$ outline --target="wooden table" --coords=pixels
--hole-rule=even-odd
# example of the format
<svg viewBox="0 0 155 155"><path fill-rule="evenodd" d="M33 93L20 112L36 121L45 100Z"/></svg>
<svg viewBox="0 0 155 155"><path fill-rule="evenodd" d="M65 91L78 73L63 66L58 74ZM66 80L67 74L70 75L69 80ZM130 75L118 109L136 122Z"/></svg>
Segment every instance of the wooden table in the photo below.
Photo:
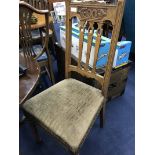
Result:
<svg viewBox="0 0 155 155"><path fill-rule="evenodd" d="M44 27L46 24L45 20L45 16L40 14L34 13L33 14L37 19L37 23L36 24L32 24L31 27L31 29L36 29ZM49 23L52 22L52 18L53 17L49 16Z"/></svg>
<svg viewBox="0 0 155 155"><path fill-rule="evenodd" d="M40 68L37 62L38 61L33 60L31 57L27 57L27 59L21 52L19 55L19 63L24 66L28 68L27 69L26 74L19 78L19 104L22 105L30 96L33 92L33 91L35 88L38 82L40 75Z"/></svg>

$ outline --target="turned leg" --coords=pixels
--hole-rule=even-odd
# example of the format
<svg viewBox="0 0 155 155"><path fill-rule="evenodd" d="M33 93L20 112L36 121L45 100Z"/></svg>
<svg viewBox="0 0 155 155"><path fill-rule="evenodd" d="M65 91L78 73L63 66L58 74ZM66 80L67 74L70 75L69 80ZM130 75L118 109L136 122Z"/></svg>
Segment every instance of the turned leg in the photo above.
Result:
<svg viewBox="0 0 155 155"><path fill-rule="evenodd" d="M50 63L48 68L46 66L45 68L50 80L54 86L55 83L55 80L52 66ZM51 64L53 62L50 61Z"/></svg>
<svg viewBox="0 0 155 155"><path fill-rule="evenodd" d="M39 135L37 127L35 123L31 121L30 120L30 124L32 131L33 135L35 139L36 143L41 143L42 141Z"/></svg>
<svg viewBox="0 0 155 155"><path fill-rule="evenodd" d="M100 112L100 128L103 128L103 106Z"/></svg>
<svg viewBox="0 0 155 155"><path fill-rule="evenodd" d="M51 80L51 77L48 69L45 65L45 69L50 80Z"/></svg>
<svg viewBox="0 0 155 155"><path fill-rule="evenodd" d="M41 143L42 141L39 135L37 127L33 119L27 112L23 111L25 116L26 116L27 119L29 123L32 130L32 133L35 139L36 143Z"/></svg>
<svg viewBox="0 0 155 155"><path fill-rule="evenodd" d="M70 151L70 154L73 155L79 155L79 152L75 152L75 153Z"/></svg>
<svg viewBox="0 0 155 155"><path fill-rule="evenodd" d="M26 119L25 115L23 115L21 119L19 121L19 126L23 125Z"/></svg>

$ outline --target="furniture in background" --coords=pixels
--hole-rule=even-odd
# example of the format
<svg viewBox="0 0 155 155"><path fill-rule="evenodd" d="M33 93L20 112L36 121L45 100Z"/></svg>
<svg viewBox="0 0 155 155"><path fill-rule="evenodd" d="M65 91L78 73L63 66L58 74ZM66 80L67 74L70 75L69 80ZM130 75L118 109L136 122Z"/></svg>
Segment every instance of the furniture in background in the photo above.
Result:
<svg viewBox="0 0 155 155"><path fill-rule="evenodd" d="M45 9L51 10L52 9L49 1L47 0L24 0L24 1L28 3L32 6L40 10L47 10ZM21 0L21 1L22 1L22 0Z"/></svg>
<svg viewBox="0 0 155 155"><path fill-rule="evenodd" d="M49 77L53 84L55 83L54 74L53 76L52 61L51 56L49 52L48 46L49 36L49 14L48 10L40 10L36 9L27 3L26 2L22 2L23 4L24 5L29 7L20 7L19 10L19 22L20 20L19 26L19 30L20 36L19 34L20 40L21 50L23 51L24 55L26 55L33 56L38 62L41 69L41 73L43 73L46 71ZM32 38L32 32L31 25L32 27L31 20L33 13L43 15L45 19L45 26L44 28L45 32L45 36L43 40L42 39L43 46L42 44L34 45L32 43L33 39Z"/></svg>
<svg viewBox="0 0 155 155"><path fill-rule="evenodd" d="M41 10L48 10L49 12L49 41L52 43L48 45L50 46L49 47L52 52L54 52L53 47L54 49L53 43L57 40L54 29L53 21L53 17L51 17L50 12L53 11L53 3L48 0L23 0L35 8ZM44 26L45 22L44 21L45 19L40 15L36 15L37 19L37 23L35 25L34 23L32 34L34 44L39 42L40 40L41 42L41 37L44 37L45 35ZM54 54L56 53L51 53Z"/></svg>
<svg viewBox="0 0 155 155"><path fill-rule="evenodd" d="M112 70L109 87L108 89L107 100L109 101L114 98L120 96L121 96L124 94L128 77L128 73L131 67L132 63L132 61L127 62L129 63L123 64L123 65L116 68L113 68ZM59 80L64 80L65 78L65 52L64 47L63 49L59 43L55 43L56 56L58 68ZM85 77L78 75L80 74L72 73L71 72L71 77L84 82L92 86L95 86L96 88L100 88L100 87L95 80L88 78L83 78ZM71 62L75 65L77 65L77 58L73 55L71 55ZM97 73L103 76L104 75L105 69L103 68L99 69L97 69Z"/></svg>
<svg viewBox="0 0 155 155"><path fill-rule="evenodd" d="M54 10L53 5L54 2L63 2L66 0L23 0L28 3L34 7L40 10L44 10L48 9L50 11Z"/></svg>
<svg viewBox="0 0 155 155"><path fill-rule="evenodd" d="M38 83L40 75L40 68L36 60L35 61L32 57L28 56L24 56L24 53L19 53L19 64L27 68L26 72L23 76L19 77L19 104L22 105L29 97L30 99L30 97Z"/></svg>
<svg viewBox="0 0 155 155"><path fill-rule="evenodd" d="M21 75L23 76L19 75L19 108L21 109L25 101L31 97L35 89L39 82L40 76L40 69L39 65L36 60L29 56L25 56L23 52L20 52L19 55L19 65L25 68L27 70ZM19 122L21 127L25 120L25 116L23 114ZM34 131L34 128L32 128L32 131ZM20 70L19 73L20 74L21 74ZM21 69L20 67L19 70Z"/></svg>
<svg viewBox="0 0 155 155"><path fill-rule="evenodd" d="M93 124L95 120L100 112L100 127L103 127L103 113L105 109L105 105L107 97L107 93L110 80L114 56L119 34L124 7L124 0L119 0L116 5L107 5L96 1L92 2L86 2L74 3L69 0L66 0L66 36L67 40L66 45L67 48L65 54L66 54L65 65L65 75L66 79L62 81L47 89L41 93L26 101L23 105L23 109L27 117L31 122L33 121L44 128L47 132L57 138L57 140L65 146L71 153L75 155L79 154L80 148L83 143ZM96 70L96 63L102 32L103 31L102 26L105 20L110 20L114 26L113 29L111 46L107 63L104 76L99 75ZM80 20L80 27L79 54L77 66L71 64L71 31L72 19L74 16L78 16ZM101 85L101 90L95 88L77 80L70 78L70 72L76 72L84 76L95 79ZM90 52L92 37L94 28L93 27L95 21L98 25L95 49L94 64L91 70L88 67ZM81 65L82 47L86 21L90 24L88 31L88 40L86 64L83 66ZM29 8L29 6L23 3L19 3L21 8Z"/></svg>

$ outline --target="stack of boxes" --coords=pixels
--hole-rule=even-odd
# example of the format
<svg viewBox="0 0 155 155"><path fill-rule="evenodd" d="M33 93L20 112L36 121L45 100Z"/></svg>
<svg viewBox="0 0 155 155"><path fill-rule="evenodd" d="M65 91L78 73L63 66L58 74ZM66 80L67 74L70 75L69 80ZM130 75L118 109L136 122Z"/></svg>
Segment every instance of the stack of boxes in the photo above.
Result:
<svg viewBox="0 0 155 155"><path fill-rule="evenodd" d="M123 65L128 63L129 55L130 53L131 43L132 45L131 41L121 41L117 43L116 51L115 52L115 56L113 64L113 68L116 68ZM110 47L111 39L103 36L101 38L101 42L98 54L98 60L97 58L96 68L102 68L106 65L108 58L108 53L110 49ZM72 25L72 54L76 57L78 58L79 48L79 30L77 22ZM94 56L95 47L96 39L96 32L94 31L92 43L91 53L90 55L89 66L91 67L93 66ZM65 50L66 43L65 26L60 26L60 41L61 45ZM85 32L83 46L82 58L82 62L84 63L86 62L87 44L88 37L87 36L87 32Z"/></svg>

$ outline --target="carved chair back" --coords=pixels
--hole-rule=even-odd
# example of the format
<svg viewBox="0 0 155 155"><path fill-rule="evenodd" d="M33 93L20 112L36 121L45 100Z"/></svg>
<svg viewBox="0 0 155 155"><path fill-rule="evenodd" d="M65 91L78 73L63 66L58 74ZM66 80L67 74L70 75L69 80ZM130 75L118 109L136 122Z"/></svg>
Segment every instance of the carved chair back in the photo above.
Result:
<svg viewBox="0 0 155 155"><path fill-rule="evenodd" d="M53 3L56 2L62 2L66 0L22 0L20 1L24 1L28 3L34 7L40 10L43 10L48 9L49 11L53 11Z"/></svg>
<svg viewBox="0 0 155 155"><path fill-rule="evenodd" d="M25 56L31 56L38 60L39 57L46 53L47 57L47 59L46 59L41 62L39 60L39 63L40 65L45 67L48 74L54 85L55 81L52 68L51 56L48 48L49 34L49 11L47 10L39 10L33 7L29 4L25 2L21 1L20 0L19 7L19 37L20 43L22 47L22 50ZM44 28L45 32L45 36L43 42L43 47L41 51L36 53L34 51L32 45L32 40L31 27L32 17L33 13L40 14L44 16L45 18L45 23L46 23Z"/></svg>
<svg viewBox="0 0 155 155"><path fill-rule="evenodd" d="M42 10L44 10L48 9L50 11L53 9L51 1L50 3L49 0L22 0L24 1L37 9Z"/></svg>
<svg viewBox="0 0 155 155"><path fill-rule="evenodd" d="M65 74L66 78L69 78L71 72L76 72L80 74L89 78L93 78L99 82L102 88L102 92L105 97L107 96L108 87L110 79L112 68L113 61L117 44L120 28L123 14L124 10L124 0L118 0L118 2L114 4L107 4L103 2L102 3L95 0L91 0L91 2L71 2L71 0L66 0L66 47ZM101 38L103 30L103 24L107 21L111 21L111 22L113 26L112 36L110 45L110 49L108 55L108 61L105 67L105 72L104 76L99 75L96 71L96 64L98 56L98 53L101 41ZM79 19L79 51L77 63L77 66L71 64L71 59L72 37L72 18L73 18L76 17ZM96 38L94 55L94 59L92 68L89 67L89 63L91 51L93 36L94 33L96 33ZM87 35L88 39L87 44L86 61L83 65L81 62L83 50L83 46L84 36ZM97 30L93 29L95 24L97 24Z"/></svg>
<svg viewBox="0 0 155 155"><path fill-rule="evenodd" d="M36 59L40 56L45 52L46 52L48 56L50 55L49 52L48 48L49 32L49 11L47 10L38 10L33 7L29 4L25 2L20 2L19 5L19 37L20 42L24 55L27 55L35 57ZM45 28L46 34L43 46L43 50L37 55L36 54L33 50L32 45L32 40L31 27L32 17L33 13L36 13L41 14L45 16L46 26Z"/></svg>

